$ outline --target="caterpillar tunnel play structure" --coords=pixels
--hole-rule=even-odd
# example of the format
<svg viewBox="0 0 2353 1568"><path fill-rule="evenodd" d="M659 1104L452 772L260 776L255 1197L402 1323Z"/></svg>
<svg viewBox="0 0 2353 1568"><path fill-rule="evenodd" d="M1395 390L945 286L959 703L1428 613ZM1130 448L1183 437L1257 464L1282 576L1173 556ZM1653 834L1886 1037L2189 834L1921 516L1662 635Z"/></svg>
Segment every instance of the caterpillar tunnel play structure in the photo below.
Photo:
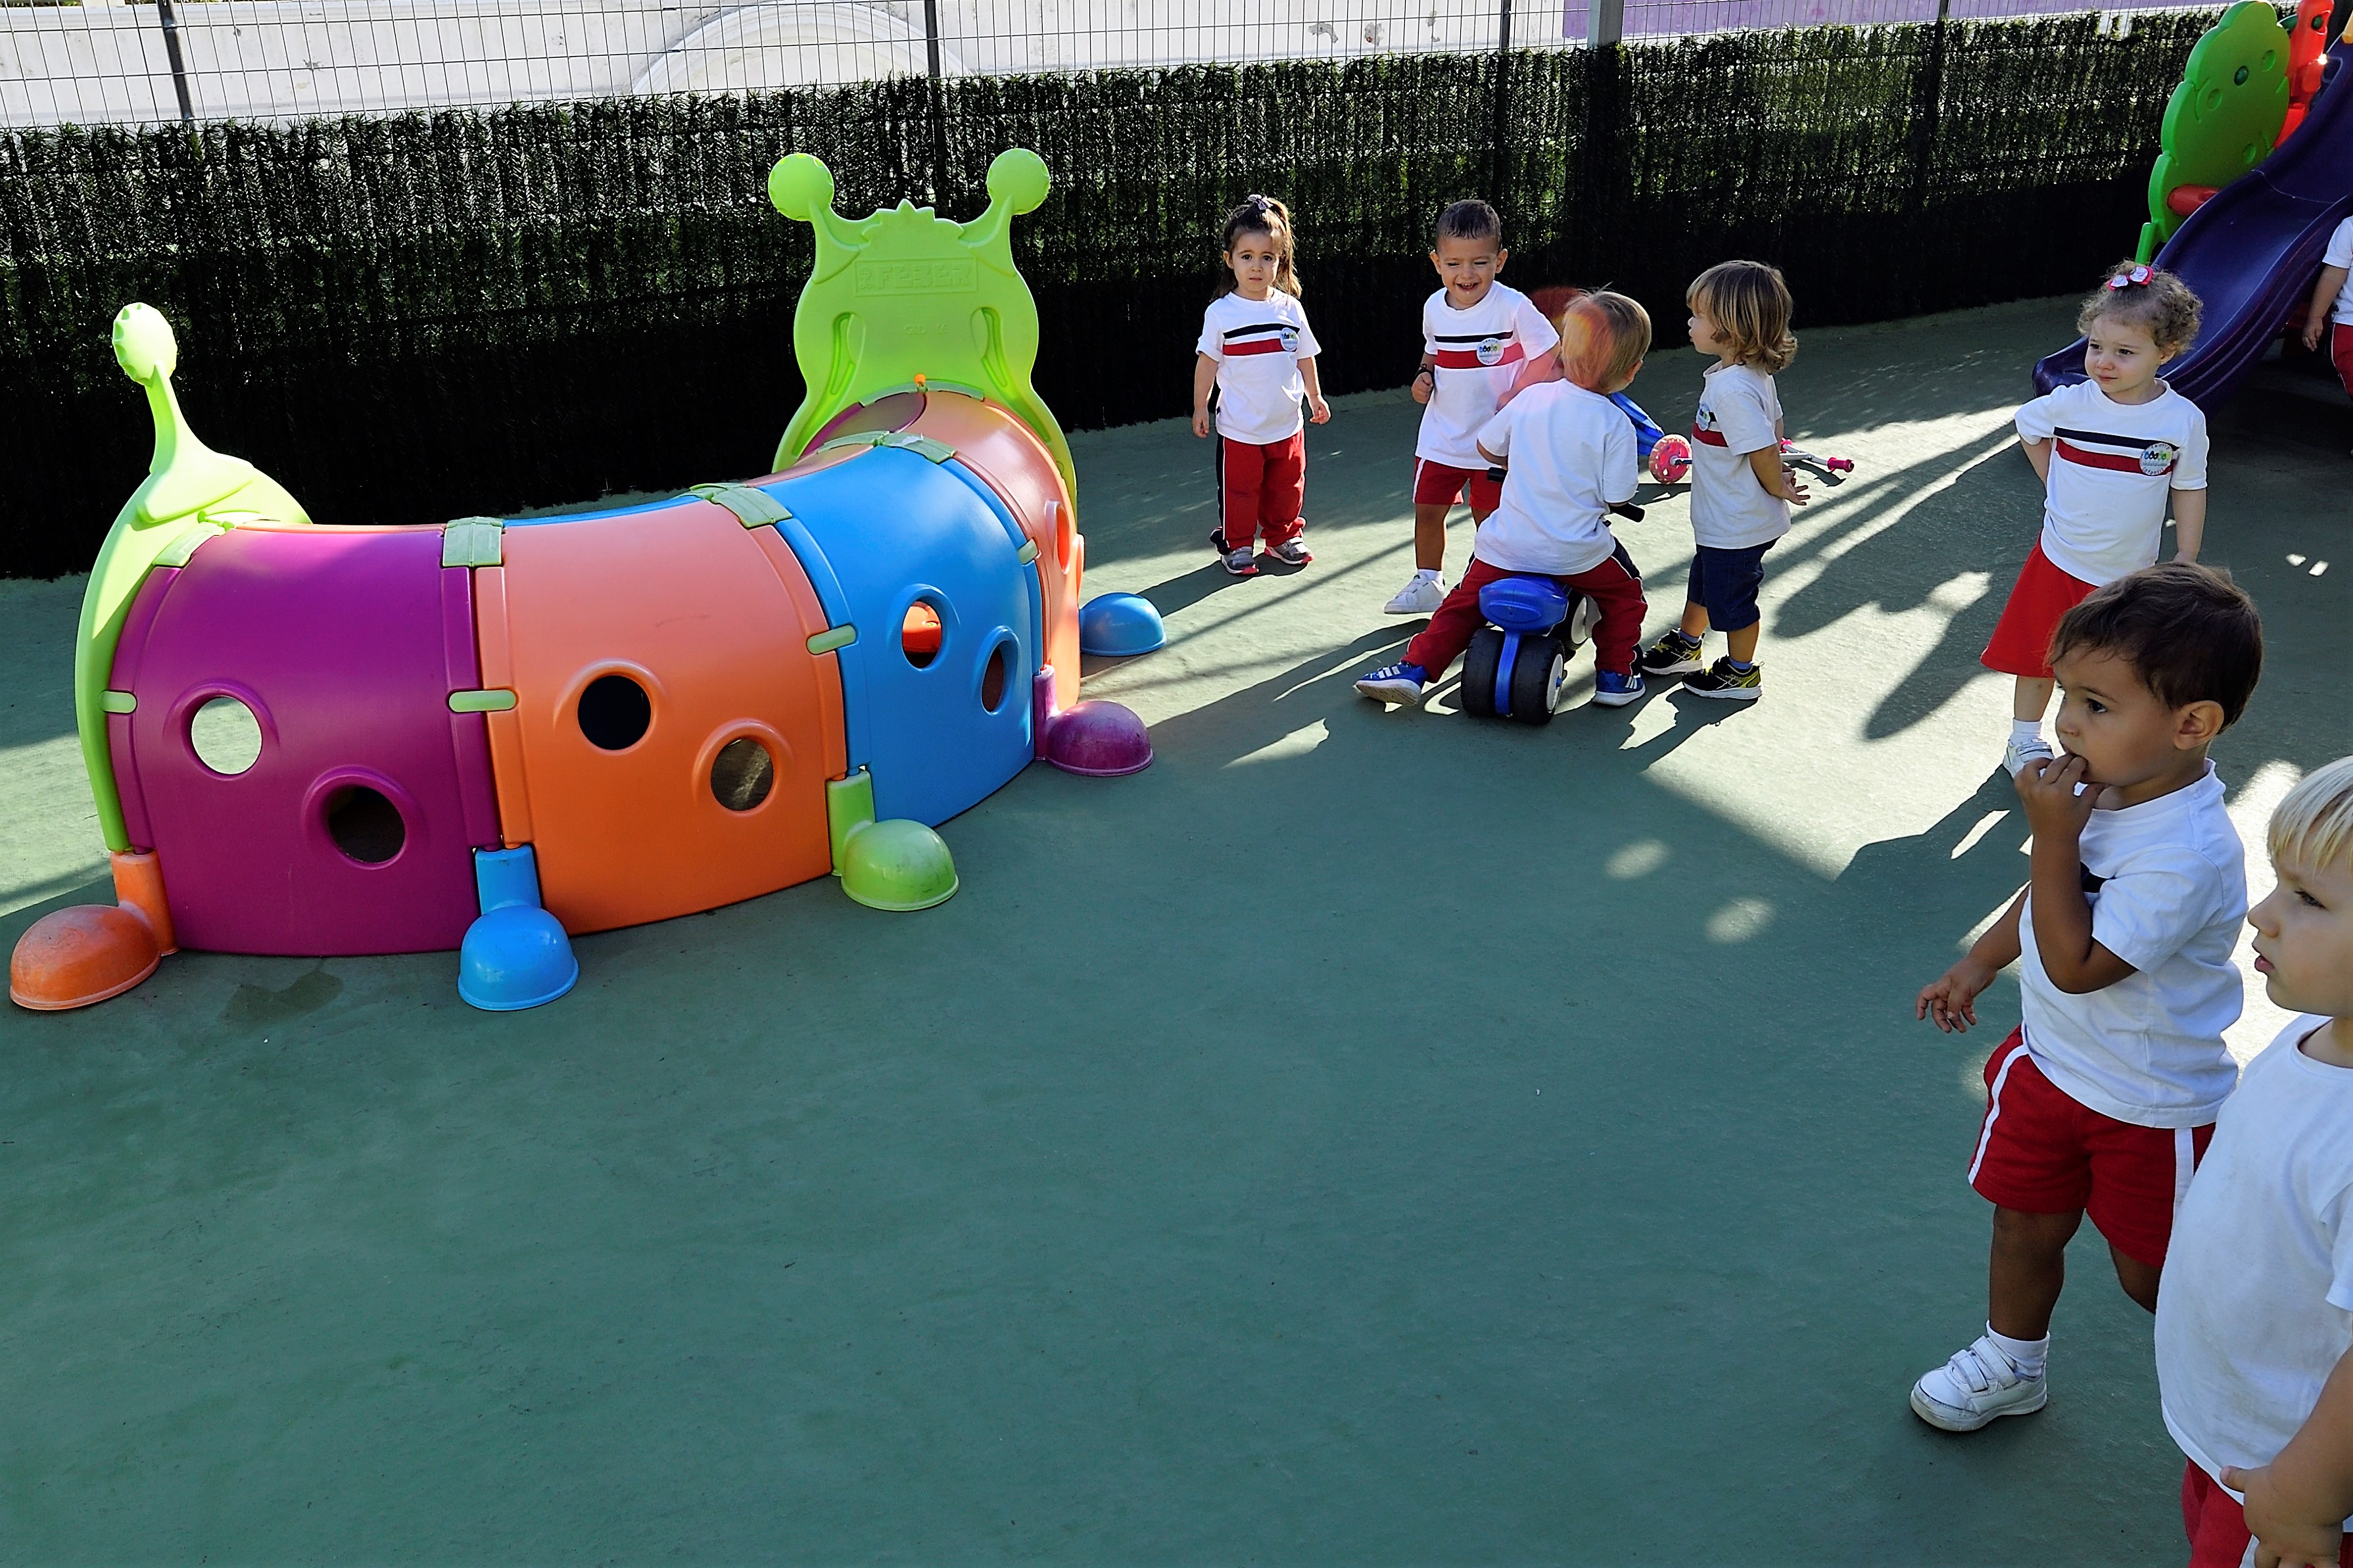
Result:
<svg viewBox="0 0 2353 1568"><path fill-rule="evenodd" d="M125 306L112 328L117 361L145 389L156 433L152 471L116 520L90 575L77 640L76 717L119 901L53 911L25 933L11 958L11 998L36 1010L83 1006L134 987L175 949L332 956L459 949L459 993L487 1009L525 1008L563 995L578 975L569 936L700 911L833 873L858 902L893 911L930 908L958 887L938 825L986 798L1037 758L1077 773L1124 774L1152 759L1142 722L1116 704L1077 702L1083 555L1068 444L1029 383L1039 341L1034 300L1013 264L1009 225L1048 193L1044 162L1018 149L991 163L984 215L961 225L905 203L856 221L834 214L831 174L805 153L777 163L768 186L777 211L815 227L815 267L795 312L794 348L807 389L767 474L635 505L402 528L315 524L289 493L247 462L210 451L190 432L170 385L177 351L169 323L145 305ZM1131 648L1157 645L1157 616L1123 595L1093 615Z"/></svg>

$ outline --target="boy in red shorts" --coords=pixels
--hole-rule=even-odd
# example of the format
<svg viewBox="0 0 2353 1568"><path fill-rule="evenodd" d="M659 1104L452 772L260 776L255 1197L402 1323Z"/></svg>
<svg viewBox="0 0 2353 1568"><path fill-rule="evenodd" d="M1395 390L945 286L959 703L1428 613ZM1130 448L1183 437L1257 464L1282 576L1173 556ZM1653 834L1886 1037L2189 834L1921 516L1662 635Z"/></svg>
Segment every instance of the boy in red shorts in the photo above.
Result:
<svg viewBox="0 0 2353 1568"><path fill-rule="evenodd" d="M2015 784L2032 833L2030 884L1960 962L1918 994L1915 1012L1950 1033L1977 1022L1973 1001L2011 961L2019 963L2023 1023L1986 1064L1989 1102L1968 1172L1971 1186L1995 1205L1986 1333L1916 1382L1909 1404L1925 1422L1957 1433L2043 1407L2050 1321L2063 1282L2065 1247L2087 1213L2108 1244L2120 1285L2140 1305L2154 1311L2174 1215L2238 1074L2221 1035L2242 1012L2242 983L2231 957L2247 906L2242 854L2207 748L2242 713L2261 671L2261 626L2252 601L2224 576L2191 563L2169 563L2133 573L2094 593L2061 619L2047 656L2065 693L2054 726L2064 752L2025 764Z"/></svg>
<svg viewBox="0 0 2353 1568"><path fill-rule="evenodd" d="M1446 597L1443 572L1446 518L1456 499L1467 496L1474 524L1484 521L1500 504L1501 487L1478 448L1477 435L1504 404L1524 363L1549 353L1558 342L1555 327L1527 297L1496 279L1508 258L1497 213L1482 200L1451 203L1440 215L1430 259L1444 286L1427 300L1423 312L1424 353L1410 392L1425 407L1417 441L1414 492L1416 573L1385 607L1388 615L1433 615Z"/></svg>

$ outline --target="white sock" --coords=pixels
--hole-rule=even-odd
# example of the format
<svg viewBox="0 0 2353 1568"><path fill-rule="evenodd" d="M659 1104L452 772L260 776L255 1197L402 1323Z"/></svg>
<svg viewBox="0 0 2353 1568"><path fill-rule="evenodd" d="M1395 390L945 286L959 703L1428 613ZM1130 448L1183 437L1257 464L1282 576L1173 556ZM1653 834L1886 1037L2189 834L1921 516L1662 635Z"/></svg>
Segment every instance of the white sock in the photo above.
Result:
<svg viewBox="0 0 2353 1568"><path fill-rule="evenodd" d="M2021 1376L2030 1378L2042 1375L2044 1372L2050 1342L2048 1334L2036 1342L2013 1339L1996 1332L1989 1322L1986 1335L2011 1362Z"/></svg>
<svg viewBox="0 0 2353 1568"><path fill-rule="evenodd" d="M2044 742L2041 720L2021 720L2014 719L2011 727L2011 742L2022 746Z"/></svg>
<svg viewBox="0 0 2353 1568"><path fill-rule="evenodd" d="M1422 568L1416 571L1416 582L1440 579L1442 575L1442 568Z"/></svg>

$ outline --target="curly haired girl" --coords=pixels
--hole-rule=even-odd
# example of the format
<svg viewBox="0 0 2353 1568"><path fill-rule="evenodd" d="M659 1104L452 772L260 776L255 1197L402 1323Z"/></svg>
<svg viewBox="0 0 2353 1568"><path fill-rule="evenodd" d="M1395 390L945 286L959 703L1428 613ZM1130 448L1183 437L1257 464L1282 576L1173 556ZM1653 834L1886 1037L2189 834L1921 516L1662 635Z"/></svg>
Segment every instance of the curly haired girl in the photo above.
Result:
<svg viewBox="0 0 2353 1568"><path fill-rule="evenodd" d="M2046 655L2059 618L2098 587L2155 563L2160 552L2165 517L2169 503L2177 532L2175 560L2195 563L2201 548L2206 512L2208 437L2203 412L2158 377L2159 369L2194 342L2200 325L2200 300L2177 276L2145 264L2126 261L2116 266L2081 306L2077 323L2086 341L2084 382L2063 385L2020 408L2015 420L2026 457L2046 487L2042 529L1980 660L1988 668L2015 677L2013 722L2003 762L2012 774L2052 752L2042 726L2055 685Z"/></svg>

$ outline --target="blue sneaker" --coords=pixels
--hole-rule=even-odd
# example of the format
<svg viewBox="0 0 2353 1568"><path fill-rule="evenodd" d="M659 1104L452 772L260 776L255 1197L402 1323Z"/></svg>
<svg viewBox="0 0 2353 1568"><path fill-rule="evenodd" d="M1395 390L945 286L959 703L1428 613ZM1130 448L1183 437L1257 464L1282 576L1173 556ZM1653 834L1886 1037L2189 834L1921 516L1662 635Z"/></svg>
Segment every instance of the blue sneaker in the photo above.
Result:
<svg viewBox="0 0 2353 1568"><path fill-rule="evenodd" d="M1646 693L1646 686L1640 673L1597 672L1594 704L1609 707L1622 706L1634 702Z"/></svg>
<svg viewBox="0 0 2353 1568"><path fill-rule="evenodd" d="M1356 689L1361 694L1388 705L1418 705L1428 679L1427 673L1421 666L1409 662L1399 662L1370 671L1356 682Z"/></svg>

